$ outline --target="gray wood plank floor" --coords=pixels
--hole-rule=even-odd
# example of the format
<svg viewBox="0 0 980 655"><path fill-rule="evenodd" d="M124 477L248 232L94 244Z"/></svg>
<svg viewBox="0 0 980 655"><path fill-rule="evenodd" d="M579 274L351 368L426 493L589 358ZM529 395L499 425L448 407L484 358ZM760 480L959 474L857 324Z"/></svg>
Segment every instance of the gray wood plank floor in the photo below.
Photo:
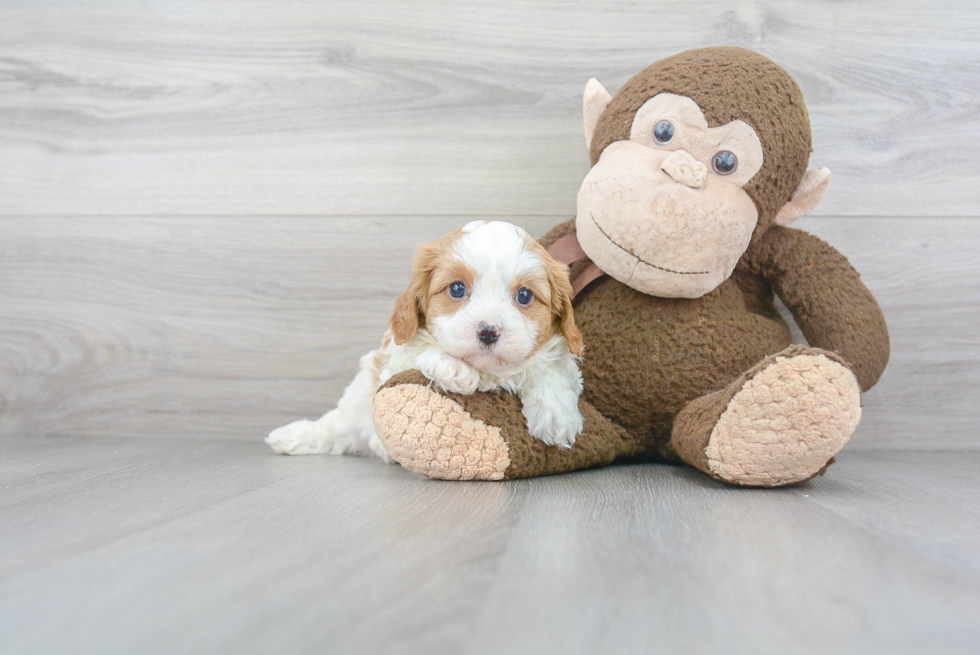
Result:
<svg viewBox="0 0 980 655"><path fill-rule="evenodd" d="M0 439L0 653L489 653L969 653L980 636L980 453L846 452L825 477L795 488L768 491L731 488L681 466L633 465L525 481L474 484L431 481L373 459L273 456L261 442L68 438Z"/></svg>

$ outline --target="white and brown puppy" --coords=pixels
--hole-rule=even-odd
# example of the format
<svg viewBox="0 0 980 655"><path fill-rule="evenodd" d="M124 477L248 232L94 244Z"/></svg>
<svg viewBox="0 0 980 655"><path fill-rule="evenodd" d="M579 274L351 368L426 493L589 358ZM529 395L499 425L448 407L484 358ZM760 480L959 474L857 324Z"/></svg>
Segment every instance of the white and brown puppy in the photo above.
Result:
<svg viewBox="0 0 980 655"><path fill-rule="evenodd" d="M411 285L398 299L381 347L360 359L360 370L334 409L316 421L300 420L272 431L266 440L276 452L288 454L372 454L390 460L373 428L372 403L379 386L398 372L416 368L443 390L462 394L500 389L519 395L530 434L548 444L570 448L583 425L577 402L583 386L577 358L582 354L582 339L573 317L570 285L566 267L552 258L527 232L511 223L475 221L435 242L420 246L413 264Z"/></svg>

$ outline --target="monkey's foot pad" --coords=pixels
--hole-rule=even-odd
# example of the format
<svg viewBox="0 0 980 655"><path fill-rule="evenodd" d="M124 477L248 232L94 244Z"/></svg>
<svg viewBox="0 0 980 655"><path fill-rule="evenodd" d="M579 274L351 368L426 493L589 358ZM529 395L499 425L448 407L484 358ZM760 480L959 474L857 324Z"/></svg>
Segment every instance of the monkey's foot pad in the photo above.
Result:
<svg viewBox="0 0 980 655"><path fill-rule="evenodd" d="M711 472L721 479L739 484L755 486L777 486L806 480L820 473L850 438L861 417L861 395L857 379L844 365L812 350L807 354L775 358L774 362L754 375L731 398L711 433L705 452Z"/></svg>
<svg viewBox="0 0 980 655"><path fill-rule="evenodd" d="M433 478L452 480L501 480L510 463L507 446L499 429L474 418L459 404L425 385L417 384L401 384L381 389L374 400L374 419L375 429L390 456L406 469Z"/></svg>

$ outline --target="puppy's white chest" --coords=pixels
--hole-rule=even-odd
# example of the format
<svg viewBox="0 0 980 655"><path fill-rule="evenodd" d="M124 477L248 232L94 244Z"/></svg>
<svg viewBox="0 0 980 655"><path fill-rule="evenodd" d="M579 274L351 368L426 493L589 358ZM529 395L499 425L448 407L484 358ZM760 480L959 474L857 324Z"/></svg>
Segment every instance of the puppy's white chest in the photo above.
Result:
<svg viewBox="0 0 980 655"><path fill-rule="evenodd" d="M526 377L526 372L522 370L511 372L481 372L478 388L479 391L490 391L502 389L511 393L517 393L525 383Z"/></svg>

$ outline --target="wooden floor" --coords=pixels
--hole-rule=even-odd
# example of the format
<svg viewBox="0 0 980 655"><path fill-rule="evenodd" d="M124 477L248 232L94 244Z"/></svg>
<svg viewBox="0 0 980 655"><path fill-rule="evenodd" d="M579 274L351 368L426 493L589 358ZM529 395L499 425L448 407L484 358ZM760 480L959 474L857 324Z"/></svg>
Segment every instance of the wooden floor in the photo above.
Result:
<svg viewBox="0 0 980 655"><path fill-rule="evenodd" d="M432 481L373 459L273 456L263 444L232 441L66 438L0 440L0 652L7 653L608 653L852 653L975 653L980 627L980 453L845 452L827 476L798 488L752 491L723 485L686 468L652 464L618 467L527 481L476 484Z"/></svg>

